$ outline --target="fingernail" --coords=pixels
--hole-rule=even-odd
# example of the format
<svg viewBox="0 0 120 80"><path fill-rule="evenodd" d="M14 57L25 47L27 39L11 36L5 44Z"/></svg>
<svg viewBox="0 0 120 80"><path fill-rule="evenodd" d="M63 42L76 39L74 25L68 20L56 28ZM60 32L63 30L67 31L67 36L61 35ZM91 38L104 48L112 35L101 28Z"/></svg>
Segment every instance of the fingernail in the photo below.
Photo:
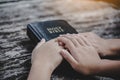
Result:
<svg viewBox="0 0 120 80"><path fill-rule="evenodd" d="M60 35L60 37L62 36L64 35Z"/></svg>
<svg viewBox="0 0 120 80"><path fill-rule="evenodd" d="M43 38L40 40L43 41L45 39Z"/></svg>
<svg viewBox="0 0 120 80"><path fill-rule="evenodd" d="M69 34L68 32L67 34Z"/></svg>
<svg viewBox="0 0 120 80"><path fill-rule="evenodd" d="M40 42L45 41L46 41L43 37Z"/></svg>

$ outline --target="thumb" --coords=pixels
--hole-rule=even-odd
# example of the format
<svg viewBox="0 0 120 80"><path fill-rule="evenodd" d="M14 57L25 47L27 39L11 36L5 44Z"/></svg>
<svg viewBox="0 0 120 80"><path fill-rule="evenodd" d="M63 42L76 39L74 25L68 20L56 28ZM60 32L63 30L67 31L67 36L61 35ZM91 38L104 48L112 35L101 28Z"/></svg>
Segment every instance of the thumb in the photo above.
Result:
<svg viewBox="0 0 120 80"><path fill-rule="evenodd" d="M32 52L32 54L36 52L39 47L45 43L45 39L42 39L37 45Z"/></svg>
<svg viewBox="0 0 120 80"><path fill-rule="evenodd" d="M46 42L45 39L43 39L37 44L36 49L40 47L40 46Z"/></svg>
<svg viewBox="0 0 120 80"><path fill-rule="evenodd" d="M34 55L39 47L41 46L46 42L45 39L42 39L37 45L34 50L33 49L31 60L31 64L33 61Z"/></svg>
<svg viewBox="0 0 120 80"><path fill-rule="evenodd" d="M73 67L78 64L77 63L77 62L74 58L68 51L63 49L60 53L65 60L67 60L68 63Z"/></svg>

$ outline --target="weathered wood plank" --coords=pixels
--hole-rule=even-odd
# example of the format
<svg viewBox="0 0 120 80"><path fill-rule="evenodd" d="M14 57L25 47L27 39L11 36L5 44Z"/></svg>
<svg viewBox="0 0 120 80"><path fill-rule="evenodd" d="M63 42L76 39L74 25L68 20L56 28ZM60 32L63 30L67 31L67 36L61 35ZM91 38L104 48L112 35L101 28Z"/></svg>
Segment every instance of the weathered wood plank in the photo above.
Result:
<svg viewBox="0 0 120 80"><path fill-rule="evenodd" d="M102 1L82 0L0 0L0 80L25 80L27 77L29 71L30 65L31 52L34 46L27 36L26 33L26 26L27 24L32 22L50 20L59 19L63 19L67 21L79 32L83 32L90 31L94 32L103 37L108 38L120 38L120 10L112 7L113 4L107 3ZM52 79L55 80L91 80L89 79L78 78L74 78L58 75L53 75ZM95 77L96 80L116 80L111 78L105 77Z"/></svg>

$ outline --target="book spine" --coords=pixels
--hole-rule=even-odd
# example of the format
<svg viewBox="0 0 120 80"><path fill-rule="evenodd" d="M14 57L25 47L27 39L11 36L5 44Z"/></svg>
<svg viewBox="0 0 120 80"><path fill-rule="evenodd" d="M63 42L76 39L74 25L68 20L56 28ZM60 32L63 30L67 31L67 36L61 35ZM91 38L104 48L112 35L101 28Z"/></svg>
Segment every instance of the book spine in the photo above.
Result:
<svg viewBox="0 0 120 80"><path fill-rule="evenodd" d="M27 34L31 40L37 44L40 40L41 42L42 37L38 37L38 35L32 27L31 23L30 25L29 23L27 26ZM33 33L34 32L36 33Z"/></svg>

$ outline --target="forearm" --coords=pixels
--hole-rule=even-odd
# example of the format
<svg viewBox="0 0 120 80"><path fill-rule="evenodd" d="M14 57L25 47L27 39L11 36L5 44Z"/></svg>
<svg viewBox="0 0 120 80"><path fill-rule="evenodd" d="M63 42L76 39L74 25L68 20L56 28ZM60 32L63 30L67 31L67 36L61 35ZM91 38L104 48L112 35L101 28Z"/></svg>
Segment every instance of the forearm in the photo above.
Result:
<svg viewBox="0 0 120 80"><path fill-rule="evenodd" d="M102 60L102 61L99 67L98 73L101 75L113 76L116 75L120 74L120 61L114 60Z"/></svg>
<svg viewBox="0 0 120 80"><path fill-rule="evenodd" d="M100 66L99 73L101 75L114 76L119 76L120 72L120 60L102 60L102 62ZM111 52L112 52L113 56L120 56L120 39L107 39L108 44Z"/></svg>
<svg viewBox="0 0 120 80"><path fill-rule="evenodd" d="M110 48L111 51L117 55L120 55L120 39L109 39L106 41L108 41Z"/></svg>

